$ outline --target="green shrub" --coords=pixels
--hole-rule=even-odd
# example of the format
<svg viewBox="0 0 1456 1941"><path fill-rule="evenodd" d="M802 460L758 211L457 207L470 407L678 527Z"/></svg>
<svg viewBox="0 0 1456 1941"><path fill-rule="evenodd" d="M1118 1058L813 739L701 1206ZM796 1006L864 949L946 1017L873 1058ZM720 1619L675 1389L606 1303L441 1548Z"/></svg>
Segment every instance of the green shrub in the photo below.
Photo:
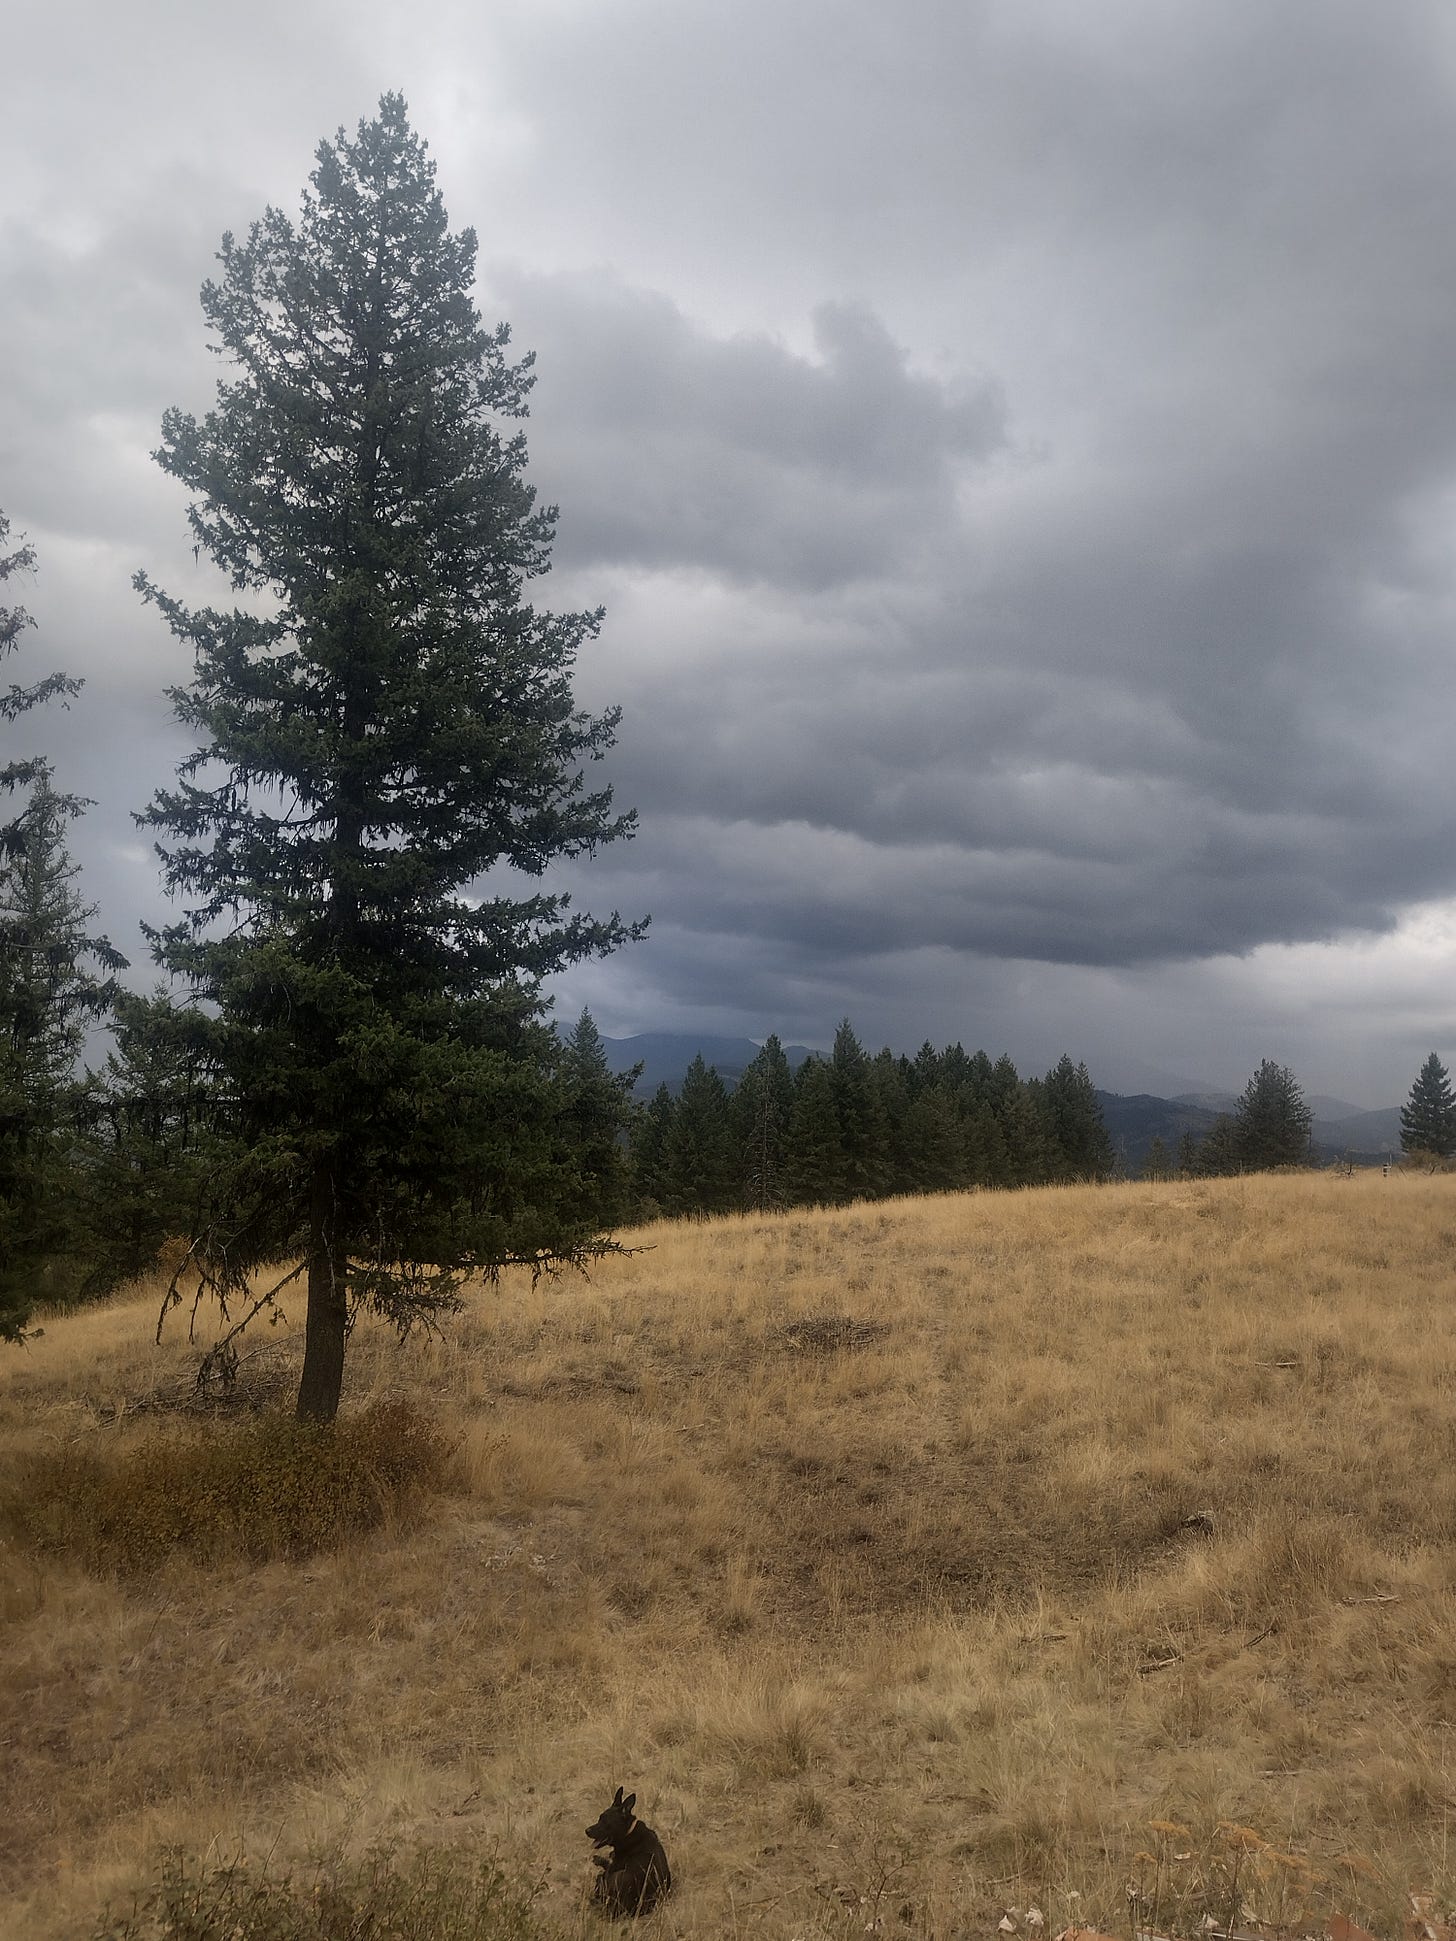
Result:
<svg viewBox="0 0 1456 1941"><path fill-rule="evenodd" d="M375 1850L354 1866L319 1865L306 1874L271 1877L242 1860L226 1866L202 1867L175 1851L163 1856L158 1877L124 1916L107 1915L93 1941L544 1941L534 1910L537 1888L511 1880L497 1864L449 1850L428 1850L403 1858L388 1848Z"/></svg>
<svg viewBox="0 0 1456 1941"><path fill-rule="evenodd" d="M440 1431L403 1400L389 1400L325 1426L270 1412L238 1423L180 1426L117 1454L77 1447L34 1456L6 1481L0 1519L20 1547L71 1556L93 1571L118 1572L149 1568L176 1551L204 1559L235 1553L255 1559L301 1555L341 1544L420 1502L441 1480L449 1446Z"/></svg>

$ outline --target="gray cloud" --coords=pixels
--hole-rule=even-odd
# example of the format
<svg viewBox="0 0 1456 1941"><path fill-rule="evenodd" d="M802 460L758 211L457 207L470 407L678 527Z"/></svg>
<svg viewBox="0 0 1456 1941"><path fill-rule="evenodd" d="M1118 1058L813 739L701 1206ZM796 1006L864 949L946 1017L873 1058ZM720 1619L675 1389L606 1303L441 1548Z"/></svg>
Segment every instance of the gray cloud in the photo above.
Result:
<svg viewBox="0 0 1456 1941"><path fill-rule="evenodd" d="M12 216L0 223L0 502L41 547L31 660L88 675L88 691L52 736L71 783L98 797L81 852L114 933L128 926L149 875L125 816L165 778L178 749L158 690L187 671L127 584L137 564L179 589L199 588L177 494L146 460L165 405L206 406L211 378L195 298L220 232L298 194L317 138L400 84L436 148L451 216L482 235L482 308L540 356L530 433L533 476L563 511L552 602L609 605L608 627L580 670L583 699L628 709L612 774L642 816L642 839L572 880L583 902L655 912L655 941L576 980L619 1030L671 1021L816 1035L847 1009L870 1036L981 1035L1034 1062L1091 1032L1132 1070L1140 1033L1176 1071L1177 1031L1225 1079L1284 1040L1335 1064L1371 1006L1371 964L1393 999L1362 1083L1456 1037L1422 916L1456 895L1451 646L1456 627L1456 228L1456 30L1440 0L1304 0L1207 8L1155 0L913 0L905 7L749 0L729 11L664 0L558 0L545 15L432 0L409 27L379 0L271 5L244 41L206 14L153 0L126 13L81 4L26 12L12 46L22 85L0 140Z"/></svg>
<svg viewBox="0 0 1456 1941"><path fill-rule="evenodd" d="M864 303L824 302L813 311L813 356L802 356L765 334L724 337L695 325L665 296L605 279L496 276L519 340L536 350L543 375L531 442L536 469L568 511L558 557L566 568L603 563L653 570L696 569L744 582L768 581L818 592L847 581L906 570L955 530L958 471L1004 442L1000 389L989 379L950 381L914 370L879 318Z"/></svg>

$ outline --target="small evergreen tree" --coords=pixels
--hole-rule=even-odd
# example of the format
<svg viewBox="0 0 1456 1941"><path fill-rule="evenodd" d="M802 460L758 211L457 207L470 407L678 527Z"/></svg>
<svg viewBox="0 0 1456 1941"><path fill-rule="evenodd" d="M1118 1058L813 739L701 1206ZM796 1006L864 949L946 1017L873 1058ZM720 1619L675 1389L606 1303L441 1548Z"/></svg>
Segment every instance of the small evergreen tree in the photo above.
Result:
<svg viewBox="0 0 1456 1941"><path fill-rule="evenodd" d="M1070 1180L1098 1181L1109 1178L1113 1170L1113 1149L1103 1121L1101 1109L1085 1062L1074 1067L1069 1055L1065 1053L1043 1082L1043 1102L1054 1150L1053 1176Z"/></svg>
<svg viewBox="0 0 1456 1941"><path fill-rule="evenodd" d="M1233 1125L1233 1145L1239 1167L1245 1170L1260 1170L1302 1164L1308 1160L1313 1115L1291 1070L1265 1059L1250 1080L1236 1106Z"/></svg>
<svg viewBox="0 0 1456 1941"><path fill-rule="evenodd" d="M940 1086L931 1085L920 1091L907 1107L905 1131L907 1191L933 1193L957 1190L969 1181L966 1132L954 1101Z"/></svg>
<svg viewBox="0 0 1456 1941"><path fill-rule="evenodd" d="M82 683L57 672L27 686L15 684L0 690L0 722L11 722L48 700L59 697L64 701L79 693ZM44 778L48 787L51 773L40 757L11 759L0 765L0 791L10 794L29 788ZM4 552L11 526L8 517L0 511L0 586L17 573L35 571L35 549L23 543L10 553ZM0 607L0 662L17 650L24 631L35 623L24 607ZM0 864L15 857L24 843L24 806L21 811L0 823ZM69 813L79 813L83 805L74 798L51 797L67 804Z"/></svg>
<svg viewBox="0 0 1456 1941"><path fill-rule="evenodd" d="M962 1115L963 1135L966 1147L968 1182L984 1188L1005 1188L1015 1183L1013 1162L1001 1124L989 1103L973 1104L969 1112Z"/></svg>
<svg viewBox="0 0 1456 1941"><path fill-rule="evenodd" d="M1245 1149L1240 1141L1236 1119L1232 1115L1220 1114L1196 1148L1196 1174L1201 1177L1229 1177L1249 1169Z"/></svg>
<svg viewBox="0 0 1456 1941"><path fill-rule="evenodd" d="M997 1121L1003 1137L1007 1156L1007 1184L1020 1187L1042 1184L1052 1178L1058 1157L1040 1083L1019 1081L1007 1086L1004 1068L1015 1074L1015 1067L1007 1056L997 1062Z"/></svg>
<svg viewBox="0 0 1456 1941"><path fill-rule="evenodd" d="M209 1134L208 1102L184 1013L176 1015L177 1032L166 1038L154 1029L158 1003L120 992L115 1003L113 1050L87 1100L86 1132L81 1151L83 1250L89 1266L84 1292L97 1294L156 1269L165 1244L193 1232L207 1174L215 1159Z"/></svg>
<svg viewBox="0 0 1456 1941"><path fill-rule="evenodd" d="M1154 1135L1150 1142L1144 1163L1143 1177L1151 1181L1165 1181L1173 1175L1173 1163L1161 1135Z"/></svg>
<svg viewBox="0 0 1456 1941"><path fill-rule="evenodd" d="M795 1098L790 1122L786 1174L791 1201L798 1204L835 1205L847 1200L844 1154L840 1136L833 1073L827 1061L817 1055L803 1062L795 1077Z"/></svg>
<svg viewBox="0 0 1456 1941"><path fill-rule="evenodd" d="M632 1132L630 1154L630 1177L636 1217L646 1219L656 1218L665 1210L668 1194L667 1156L676 1114L676 1102L665 1081L658 1088L638 1117Z"/></svg>
<svg viewBox="0 0 1456 1941"><path fill-rule="evenodd" d="M888 1130L869 1060L848 1018L837 1027L829 1065L842 1160L841 1193L848 1199L877 1197L887 1190L891 1173Z"/></svg>
<svg viewBox="0 0 1456 1941"><path fill-rule="evenodd" d="M539 1269L588 1258L602 1246L560 1137L561 1049L544 1016L540 981L576 960L615 948L636 930L570 913L561 895L520 895L515 882L631 831L582 775L611 743L616 717L578 713L569 686L575 655L601 616L537 612L524 592L548 567L556 513L534 507L523 437L501 429L525 415L530 361L510 363L506 328L485 332L472 302L475 234L451 235L431 163L398 95L384 96L377 118L322 144L297 225L271 208L242 241L223 237L220 280L203 286L203 309L227 368L203 420L167 413L158 463L196 495L189 516L196 543L250 599L236 610L187 609L139 575L137 585L195 657L195 679L173 697L198 749L143 819L163 834L166 888L190 900L182 920L153 937L157 961L190 990L193 1046L214 1095L228 1162L215 1167L196 1254L221 1300L260 1294L250 1278L268 1263L301 1258L308 1299L299 1414L330 1421L338 1405L350 1319L364 1307L404 1330L453 1308L463 1279L517 1262ZM175 1010L155 1006L152 1028L169 1043L181 1030Z"/></svg>
<svg viewBox="0 0 1456 1941"><path fill-rule="evenodd" d="M594 1228L605 1232L621 1224L628 1215L629 1185L626 1139L634 1114L631 1092L642 1067L621 1075L612 1073L599 1032L589 1010L584 1008L563 1049L562 1078L565 1093L564 1130L571 1162L578 1176L576 1199Z"/></svg>
<svg viewBox="0 0 1456 1941"><path fill-rule="evenodd" d="M1422 1066L1400 1115L1402 1149L1409 1153L1428 1153L1444 1160L1456 1153L1456 1102L1448 1074L1436 1053L1432 1052Z"/></svg>
<svg viewBox="0 0 1456 1941"><path fill-rule="evenodd" d="M26 808L15 824L15 847L0 864L0 1338L19 1339L36 1296L68 1290L44 1282L45 1267L77 1252L78 1141L88 1088L76 1071L88 1024L109 1012L116 989L108 974L125 964L105 939L88 934L95 910L81 902L66 844L66 830L79 805L53 790L48 766L34 763Z"/></svg>
<svg viewBox="0 0 1456 1941"><path fill-rule="evenodd" d="M744 1072L732 1100L731 1115L743 1178L744 1205L761 1212L774 1210L787 1203L785 1171L790 1122L794 1098L793 1075L777 1034L771 1034Z"/></svg>
<svg viewBox="0 0 1456 1941"><path fill-rule="evenodd" d="M718 1073L698 1053L686 1073L665 1144L663 1210L674 1215L710 1215L734 1210L742 1203L726 1087Z"/></svg>
<svg viewBox="0 0 1456 1941"><path fill-rule="evenodd" d="M870 1061L869 1070L876 1115L880 1125L880 1194L914 1191L907 1135L907 1122L911 1099L911 1063L885 1047Z"/></svg>

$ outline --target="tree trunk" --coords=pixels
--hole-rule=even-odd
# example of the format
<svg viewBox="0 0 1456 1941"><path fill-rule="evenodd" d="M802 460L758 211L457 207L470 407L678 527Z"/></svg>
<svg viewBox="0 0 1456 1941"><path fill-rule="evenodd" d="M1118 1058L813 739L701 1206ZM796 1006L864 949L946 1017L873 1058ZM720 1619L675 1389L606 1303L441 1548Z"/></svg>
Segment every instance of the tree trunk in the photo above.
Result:
<svg viewBox="0 0 1456 1941"><path fill-rule="evenodd" d="M334 1421L340 1401L347 1331L347 1244L337 1230L337 1204L333 1174L327 1164L319 1163L314 1172L311 1202L305 1354L296 1411L299 1417L325 1423Z"/></svg>

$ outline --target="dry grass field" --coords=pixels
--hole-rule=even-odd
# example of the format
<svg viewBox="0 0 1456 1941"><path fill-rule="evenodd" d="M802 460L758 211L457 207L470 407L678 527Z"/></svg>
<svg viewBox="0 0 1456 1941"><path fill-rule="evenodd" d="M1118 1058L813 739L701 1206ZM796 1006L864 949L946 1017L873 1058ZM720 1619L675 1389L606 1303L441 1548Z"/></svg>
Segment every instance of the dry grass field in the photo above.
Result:
<svg viewBox="0 0 1456 1941"><path fill-rule="evenodd" d="M1415 1888L1445 1914L1456 1879L1456 1179L1309 1176L960 1196L650 1229L587 1282L483 1290L442 1340L408 1342L361 1327L350 1349L346 1419L403 1396L447 1438L438 1482L394 1501L378 1528L300 1557L150 1551L129 1566L23 1507L164 1445L181 1462L198 1450L149 1399L183 1394L195 1358L179 1325L150 1345L159 1288L47 1324L43 1338L0 1357L0 1934L44 1940L94 1934L103 1901L123 1902L169 1844L206 1859L246 1850L279 1870L317 1854L464 1846L542 1884L536 1915L553 1932L603 1931L581 1903L590 1868L583 1828L624 1782L668 1846L679 1888L648 1928L668 1936L992 1935L1005 1914L1029 1936L1073 1923L1191 1933L1206 1915L1317 1934L1335 1909L1395 1935ZM288 1398L298 1336L264 1329L240 1385L252 1402ZM247 1428L236 1408L205 1425L214 1440Z"/></svg>

